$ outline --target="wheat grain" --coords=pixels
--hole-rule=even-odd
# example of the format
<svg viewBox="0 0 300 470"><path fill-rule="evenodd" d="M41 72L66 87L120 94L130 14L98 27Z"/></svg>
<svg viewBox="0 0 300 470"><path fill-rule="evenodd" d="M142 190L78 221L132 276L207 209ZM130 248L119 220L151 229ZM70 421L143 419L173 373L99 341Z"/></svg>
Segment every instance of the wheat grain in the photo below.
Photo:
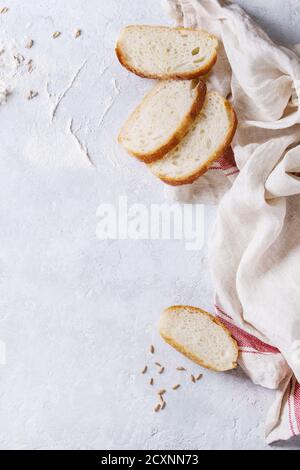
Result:
<svg viewBox="0 0 300 470"><path fill-rule="evenodd" d="M33 70L33 61L34 60L30 59L27 64L27 69L30 74Z"/></svg>
<svg viewBox="0 0 300 470"><path fill-rule="evenodd" d="M29 101L37 97L40 94L36 91L30 90L27 96L27 100Z"/></svg>
<svg viewBox="0 0 300 470"><path fill-rule="evenodd" d="M179 389L181 386L180 384L177 384L173 386L172 389L175 390Z"/></svg>
<svg viewBox="0 0 300 470"><path fill-rule="evenodd" d="M29 39L26 44L25 46L27 49L31 49L33 47L34 43L35 42L31 39Z"/></svg>
<svg viewBox="0 0 300 470"><path fill-rule="evenodd" d="M19 65L24 62L25 59L23 55L19 53L18 53L14 55L14 58L18 64Z"/></svg>

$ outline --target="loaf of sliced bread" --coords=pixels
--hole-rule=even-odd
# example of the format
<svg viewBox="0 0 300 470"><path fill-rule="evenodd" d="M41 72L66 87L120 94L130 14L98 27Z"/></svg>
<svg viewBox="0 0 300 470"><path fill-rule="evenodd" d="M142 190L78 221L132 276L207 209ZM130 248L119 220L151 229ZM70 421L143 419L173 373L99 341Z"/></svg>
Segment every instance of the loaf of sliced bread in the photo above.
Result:
<svg viewBox="0 0 300 470"><path fill-rule="evenodd" d="M231 336L229 331L216 319L208 313L198 308L187 306L174 306L165 310L160 318L159 327L160 334L165 341L177 350L198 364L209 369L216 371L225 371L233 369L237 366L238 348L236 341Z"/></svg>
<svg viewBox="0 0 300 470"><path fill-rule="evenodd" d="M204 31L186 28L175 28L155 26L133 25L123 29L116 46L116 54L121 64L133 73L146 78L163 79L192 79L208 73L215 63L217 59L217 55L218 41L215 37Z"/></svg>
<svg viewBox="0 0 300 470"><path fill-rule="evenodd" d="M119 136L119 142L130 154L147 163L155 161L161 158L178 144L188 131L190 126L197 116L203 105L206 93L206 85L201 81L195 80L189 81L185 80L179 81L160 81L145 97L140 104L131 115L121 130Z"/></svg>
<svg viewBox="0 0 300 470"><path fill-rule="evenodd" d="M203 107L198 116L191 126L190 130L178 145L161 159L153 163L149 164L149 170L163 181L174 186L188 184L193 182L208 170L211 164L225 153L227 149L230 145L235 133L237 125L237 120L236 115L230 103L216 92L207 93Z"/></svg>

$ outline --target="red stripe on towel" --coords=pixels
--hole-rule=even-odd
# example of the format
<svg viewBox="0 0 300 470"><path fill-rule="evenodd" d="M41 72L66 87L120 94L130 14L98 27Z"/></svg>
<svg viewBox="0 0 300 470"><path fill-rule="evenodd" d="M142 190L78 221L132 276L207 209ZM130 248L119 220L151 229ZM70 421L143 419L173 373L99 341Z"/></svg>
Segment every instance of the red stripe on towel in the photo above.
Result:
<svg viewBox="0 0 300 470"><path fill-rule="evenodd" d="M233 321L232 317L231 317L227 314L217 305L215 305L215 308L223 315L232 321Z"/></svg>
<svg viewBox="0 0 300 470"><path fill-rule="evenodd" d="M235 170L230 173L226 173L226 175L227 177L232 176L239 173L239 170L237 169Z"/></svg>
<svg viewBox="0 0 300 470"><path fill-rule="evenodd" d="M268 354L266 353L261 353L260 351L254 350L250 350L244 349L240 347L239 348L239 352L249 354L260 354L258 355L264 354Z"/></svg>
<svg viewBox="0 0 300 470"><path fill-rule="evenodd" d="M234 153L231 147L225 152L225 154L221 157L210 167L209 166L209 170L220 170L224 172L226 176L231 176L236 174L239 173L239 169L237 168L235 160ZM230 173L226 173L226 171L231 171Z"/></svg>
<svg viewBox="0 0 300 470"><path fill-rule="evenodd" d="M295 414L298 430L297 434L300 434L300 385L296 380L294 391L294 402Z"/></svg>
<svg viewBox="0 0 300 470"><path fill-rule="evenodd" d="M234 154L232 148L230 147L222 157L217 160L222 170L228 170L232 168L236 168L236 164Z"/></svg>
<svg viewBox="0 0 300 470"><path fill-rule="evenodd" d="M232 319L226 314L218 307L216 306L217 309L221 314L226 316L230 321L226 319L219 315L217 315L218 320L222 322L228 329L236 340L240 349L246 347L253 349L259 353L277 354L281 352L278 349L263 342L256 337L246 332L238 327L232 323ZM244 353L249 352L247 351L243 351Z"/></svg>

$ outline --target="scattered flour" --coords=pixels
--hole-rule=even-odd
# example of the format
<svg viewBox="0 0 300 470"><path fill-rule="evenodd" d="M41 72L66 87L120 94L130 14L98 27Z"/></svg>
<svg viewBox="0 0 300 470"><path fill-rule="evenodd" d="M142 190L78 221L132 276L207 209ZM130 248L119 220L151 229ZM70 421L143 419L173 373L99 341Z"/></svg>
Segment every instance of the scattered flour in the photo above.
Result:
<svg viewBox="0 0 300 470"><path fill-rule="evenodd" d="M83 153L93 166L94 166L87 147L86 144L81 141L77 134L77 130L76 132L73 128L74 121L72 117L68 123L66 133L72 135L77 143L81 152Z"/></svg>
<svg viewBox="0 0 300 470"><path fill-rule="evenodd" d="M88 169L93 167L88 155L87 149L71 131L68 123L65 131L63 128L64 123L60 122L57 126L49 123L47 113L45 118L36 124L28 139L24 151L25 157L34 167L41 167L46 170L69 169L67 170L77 169Z"/></svg>
<svg viewBox="0 0 300 470"><path fill-rule="evenodd" d="M86 65L87 64L87 60L85 60L81 66L77 69L66 88L56 97L50 113L50 120L51 124L53 122L56 115L58 109L62 101L70 90L71 90L80 74L83 69ZM49 89L49 84L47 81L46 88L49 99L52 99L52 94Z"/></svg>
<svg viewBox="0 0 300 470"><path fill-rule="evenodd" d="M18 99L25 100L34 84L39 101L35 103L39 110L28 123L28 131L21 135L19 139L23 139L20 147L25 158L33 165L48 169L66 168L71 169L92 168L93 166L86 144L80 140L77 132L73 128L73 116L63 114L58 117L57 112L61 103L79 78L80 73L86 66L87 60L83 61L82 65L66 79L67 84L58 95L49 92L55 83L47 82L46 89L43 90L45 79L51 72L48 67L44 66L45 62L43 52L39 59L35 58L37 68L34 74L30 74L34 68L29 69L28 64L32 64L31 50L26 49L26 40L23 44L7 37L2 40L0 36L0 106L6 103L10 94L15 91ZM50 102L50 123L49 120L49 100ZM20 106L24 106L24 101ZM48 99L45 100L45 94Z"/></svg>
<svg viewBox="0 0 300 470"><path fill-rule="evenodd" d="M107 115L113 106L116 100L120 93L120 88L118 83L114 77L111 81L111 82L113 89L113 93L112 95L108 95L105 105L104 110L103 110L98 122L98 127L100 127L103 123Z"/></svg>
<svg viewBox="0 0 300 470"><path fill-rule="evenodd" d="M20 53L18 49L18 45L14 39L6 38L5 41L0 38L0 79L5 80L5 79L10 80L15 77L19 69L22 65L24 61L24 57Z"/></svg>

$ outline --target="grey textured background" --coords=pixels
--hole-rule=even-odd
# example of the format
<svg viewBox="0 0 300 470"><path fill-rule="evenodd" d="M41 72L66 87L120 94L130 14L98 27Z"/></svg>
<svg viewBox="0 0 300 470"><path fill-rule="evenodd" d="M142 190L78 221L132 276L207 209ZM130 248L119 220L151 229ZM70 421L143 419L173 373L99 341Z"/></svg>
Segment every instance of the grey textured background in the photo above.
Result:
<svg viewBox="0 0 300 470"><path fill-rule="evenodd" d="M7 349L7 364L0 367L0 449L264 449L264 423L266 411L274 399L274 392L254 386L239 369L227 375L205 371L203 379L197 386L177 375L175 369L180 363L196 374L200 368L181 357L158 338L156 325L160 310L173 303L198 305L212 311L213 290L208 273L207 243L199 253L186 251L181 241L100 241L96 239L96 209L101 202L115 203L120 195L127 195L129 203L164 202L163 184L149 175L141 164L130 158L116 144L118 129L132 108L151 84L123 70L114 57L114 44L121 27L131 22L165 24L172 23L160 8L160 0L4 0L0 3L9 7L9 13L0 16L0 41L4 44L11 40L15 51L34 59L35 71L30 75L22 67L11 80L13 91L7 104L0 109L0 340L5 341ZM300 42L298 26L300 21L299 0L239 1L259 19L276 40ZM63 162L55 169L44 166L45 158L60 150L55 145L55 132L63 133L71 116L79 139L89 151L96 167L64 167L67 155L73 162L84 152L72 136L67 134L68 144L60 154ZM146 361L155 376L157 387L169 386L181 380L184 386L177 393L168 392L168 404L164 413L152 413L157 398L140 372ZM46 82L54 96L64 90L85 59L87 64L67 93L51 126L48 119L51 102ZM166 367L166 373L159 378L147 352L150 342L155 344L158 358ZM205 213L207 238L215 215L215 208L207 207ZM39 97L29 103L25 97L30 88L39 91ZM271 448L300 448L297 439ZM28 52L24 47L26 37L33 37L36 46ZM75 41L72 35L77 27L83 28L83 36ZM56 29L64 33L55 42L51 39ZM33 144L38 151L33 158ZM1 60L11 53L6 51Z"/></svg>
<svg viewBox="0 0 300 470"><path fill-rule="evenodd" d="M300 43L300 29L299 25L300 17L300 0L238 0L234 3L237 3L245 9L248 13L252 15L272 38L276 41L285 45L291 44Z"/></svg>

